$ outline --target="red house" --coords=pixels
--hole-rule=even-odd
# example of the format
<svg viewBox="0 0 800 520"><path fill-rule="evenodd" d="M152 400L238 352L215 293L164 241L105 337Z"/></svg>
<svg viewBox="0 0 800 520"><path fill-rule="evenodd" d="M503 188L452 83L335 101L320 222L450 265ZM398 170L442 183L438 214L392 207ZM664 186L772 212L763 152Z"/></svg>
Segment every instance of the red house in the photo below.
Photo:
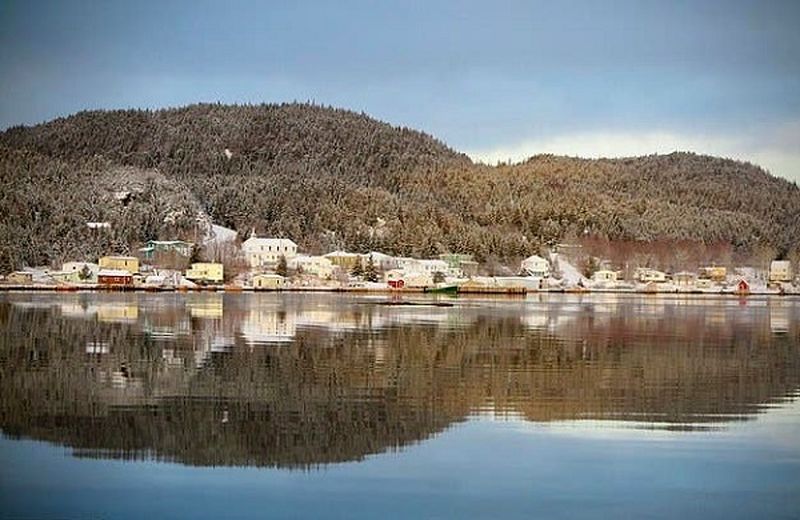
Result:
<svg viewBox="0 0 800 520"><path fill-rule="evenodd" d="M748 282L744 279L742 279L738 282L737 287L737 293L742 294L746 294L750 292L750 286Z"/></svg>
<svg viewBox="0 0 800 520"><path fill-rule="evenodd" d="M100 285L120 287L131 286L133 285L133 277L131 273L127 271L121 270L103 269L98 272L98 284Z"/></svg>

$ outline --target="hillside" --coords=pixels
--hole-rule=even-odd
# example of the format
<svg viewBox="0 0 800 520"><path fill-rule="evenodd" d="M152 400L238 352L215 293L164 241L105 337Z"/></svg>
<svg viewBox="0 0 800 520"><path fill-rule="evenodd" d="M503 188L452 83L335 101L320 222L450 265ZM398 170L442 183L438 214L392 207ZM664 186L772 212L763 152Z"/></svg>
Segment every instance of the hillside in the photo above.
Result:
<svg viewBox="0 0 800 520"><path fill-rule="evenodd" d="M374 249L403 254L430 255L446 251L469 251L481 258L516 259L563 237L593 236L630 241L668 240L729 243L742 252L763 246L783 255L800 249L800 191L796 185L771 176L751 164L685 153L615 160L589 160L541 155L517 165L492 167L477 164L424 133L392 126L349 111L300 104L232 106L202 104L175 109L84 112L37 126L12 128L0 134L0 180L5 188L0 196L0 270L94 254L107 246L121 253L149 238L193 237L197 219L218 223L245 233L254 228L261 233L291 236L308 252L339 248L364 251ZM85 230L85 221L112 221L114 236L99 239ZM117 190L134 191L131 202L123 205L112 196Z"/></svg>

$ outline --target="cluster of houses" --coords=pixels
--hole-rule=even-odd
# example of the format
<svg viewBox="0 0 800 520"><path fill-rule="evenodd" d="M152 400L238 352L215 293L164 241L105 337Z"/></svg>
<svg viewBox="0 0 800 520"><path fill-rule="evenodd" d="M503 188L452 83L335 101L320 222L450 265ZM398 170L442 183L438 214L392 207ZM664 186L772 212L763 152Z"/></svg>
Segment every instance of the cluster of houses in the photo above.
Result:
<svg viewBox="0 0 800 520"><path fill-rule="evenodd" d="M726 266L712 266L700 267L696 272L684 271L668 273L650 268L636 268L631 279L625 281L619 271L605 269L595 270L586 286L597 289L626 289L643 286L645 290L655 292L710 291L712 292L725 289L731 289L737 292L750 292L754 283L759 283L763 289L785 290L787 285L794 284L795 278L790 261L785 260L773 260L770 265L768 272L761 274L750 268L735 269L731 273Z"/></svg>
<svg viewBox="0 0 800 520"><path fill-rule="evenodd" d="M469 254L450 253L431 259L394 256L375 251L364 254L336 251L321 255L300 254L296 243L287 238L264 238L252 235L241 244L241 249L237 252L239 263L246 266L242 273L237 272L229 287L271 290L293 287L356 287L406 289L456 286L464 292L489 292L502 289L540 290L544 289L609 290L642 290L650 292L713 291L732 287L741 292L750 292L750 285L759 277L752 273L730 272L723 266L704 267L695 272L667 273L649 268L638 268L625 280L620 271L599 268L586 278L565 259L556 254L545 256L532 255L521 262L516 275L500 276L479 276L479 263ZM24 286L40 284L62 286L78 286L90 284L106 287L155 287L174 288L222 285L226 279L224 264L216 262L193 262L184 270L176 269L175 258L184 266L195 253L194 243L179 240L151 241L138 250L138 256L109 255L99 258L97 263L78 261L65 262L58 271L16 271L5 277L5 283ZM790 262L777 260L772 262L764 284L766 288L780 288L795 281Z"/></svg>

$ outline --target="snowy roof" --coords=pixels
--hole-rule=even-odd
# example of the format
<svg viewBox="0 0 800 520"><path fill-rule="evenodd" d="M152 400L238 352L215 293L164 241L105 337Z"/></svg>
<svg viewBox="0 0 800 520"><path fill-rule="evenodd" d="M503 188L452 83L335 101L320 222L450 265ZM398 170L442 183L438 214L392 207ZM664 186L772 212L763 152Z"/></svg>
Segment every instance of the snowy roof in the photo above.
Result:
<svg viewBox="0 0 800 520"><path fill-rule="evenodd" d="M102 269L98 271L98 276L133 276L130 272L126 270L112 269Z"/></svg>
<svg viewBox="0 0 800 520"><path fill-rule="evenodd" d="M242 247L246 250L262 246L294 247L296 248L297 244L289 238L265 238L251 237L243 242Z"/></svg>

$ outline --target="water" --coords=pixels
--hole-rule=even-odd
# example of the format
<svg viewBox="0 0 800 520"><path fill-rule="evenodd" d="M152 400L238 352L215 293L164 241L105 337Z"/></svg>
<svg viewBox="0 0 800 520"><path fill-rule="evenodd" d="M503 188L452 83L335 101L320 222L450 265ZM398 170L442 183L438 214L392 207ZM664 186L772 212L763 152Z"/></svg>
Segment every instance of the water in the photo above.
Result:
<svg viewBox="0 0 800 520"><path fill-rule="evenodd" d="M518 299L427 299L305 294L0 294L0 518L219 518L270 517L557 518L638 517L659 518L799 518L800 510L800 299L590 295L544 295Z"/></svg>

